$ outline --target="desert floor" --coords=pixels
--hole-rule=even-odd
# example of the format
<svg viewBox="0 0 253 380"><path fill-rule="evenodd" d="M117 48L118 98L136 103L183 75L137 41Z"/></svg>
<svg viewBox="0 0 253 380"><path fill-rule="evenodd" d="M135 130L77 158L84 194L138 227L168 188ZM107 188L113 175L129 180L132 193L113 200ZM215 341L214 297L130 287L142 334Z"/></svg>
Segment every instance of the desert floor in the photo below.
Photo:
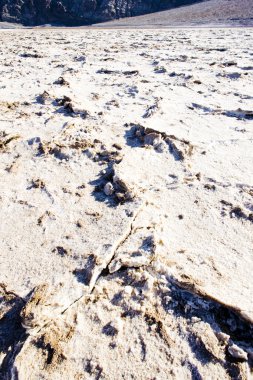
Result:
<svg viewBox="0 0 253 380"><path fill-rule="evenodd" d="M1 30L0 91L0 265L0 346L1 378L26 380L103 379L165 380L170 379L252 379L253 344L253 285L252 281L253 165L253 53L252 49L253 29L207 29L135 30Z"/></svg>

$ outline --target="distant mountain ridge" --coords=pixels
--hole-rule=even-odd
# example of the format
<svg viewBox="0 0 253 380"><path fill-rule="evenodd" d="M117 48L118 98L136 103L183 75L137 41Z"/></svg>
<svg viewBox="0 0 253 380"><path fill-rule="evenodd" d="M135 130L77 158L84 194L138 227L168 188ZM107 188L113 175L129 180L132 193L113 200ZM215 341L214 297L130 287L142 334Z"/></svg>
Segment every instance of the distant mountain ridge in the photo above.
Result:
<svg viewBox="0 0 253 380"><path fill-rule="evenodd" d="M204 1L206 0L0 0L0 21L9 22L21 23L25 25L37 25L49 23L68 25L82 25L112 20L125 17L130 17L173 8L178 6L187 5Z"/></svg>
<svg viewBox="0 0 253 380"><path fill-rule="evenodd" d="M107 28L157 28L180 27L189 27L214 26L218 27L222 26L231 27L253 27L253 0L207 0L209 1L200 2L177 8L170 9L129 18L124 18L103 23L96 24L96 27Z"/></svg>

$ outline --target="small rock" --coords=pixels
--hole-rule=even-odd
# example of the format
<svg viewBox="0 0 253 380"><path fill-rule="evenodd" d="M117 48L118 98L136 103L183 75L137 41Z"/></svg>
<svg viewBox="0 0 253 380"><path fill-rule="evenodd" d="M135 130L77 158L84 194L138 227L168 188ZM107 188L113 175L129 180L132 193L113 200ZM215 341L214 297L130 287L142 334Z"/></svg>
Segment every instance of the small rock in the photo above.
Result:
<svg viewBox="0 0 253 380"><path fill-rule="evenodd" d="M155 150L159 153L164 153L162 152L166 151L167 147L167 144L163 141L161 141L161 142L155 145Z"/></svg>
<svg viewBox="0 0 253 380"><path fill-rule="evenodd" d="M135 196L135 193L130 185L125 182L125 180L120 177L116 174L113 177L113 186L115 190L115 195L119 202L124 203L127 201L129 201L133 200Z"/></svg>
<svg viewBox="0 0 253 380"><path fill-rule="evenodd" d="M205 184L204 187L205 189L215 191L216 190L216 186L212 184L213 185L209 184Z"/></svg>
<svg viewBox="0 0 253 380"><path fill-rule="evenodd" d="M196 317L192 317L191 320L194 324L195 323L201 322L201 318Z"/></svg>
<svg viewBox="0 0 253 380"><path fill-rule="evenodd" d="M78 228L83 228L84 226L84 222L83 221L79 219L76 224Z"/></svg>
<svg viewBox="0 0 253 380"><path fill-rule="evenodd" d="M114 192L114 188L112 184L113 183L108 182L104 187L104 192L107 196L111 196Z"/></svg>
<svg viewBox="0 0 253 380"><path fill-rule="evenodd" d="M114 147L118 150L122 150L122 146L120 144L116 143L114 143L113 146Z"/></svg>
<svg viewBox="0 0 253 380"><path fill-rule="evenodd" d="M122 265L121 261L114 260L109 266L109 271L110 273L114 273L118 271L122 266Z"/></svg>
<svg viewBox="0 0 253 380"><path fill-rule="evenodd" d="M86 149L84 152L84 153L88 158L93 159L95 156L96 155L95 152L90 149Z"/></svg>
<svg viewBox="0 0 253 380"><path fill-rule="evenodd" d="M233 61L226 61L228 62L224 62L223 65L225 67L237 66L237 62Z"/></svg>
<svg viewBox="0 0 253 380"><path fill-rule="evenodd" d="M150 133L146 135L145 134L144 140L144 144L147 145L151 145L155 146L159 145L162 141L161 135L157 133L151 132L153 133Z"/></svg>
<svg viewBox="0 0 253 380"><path fill-rule="evenodd" d="M230 336L229 335L222 332L218 332L216 335L219 340L224 343L227 343L227 345L230 339Z"/></svg>
<svg viewBox="0 0 253 380"><path fill-rule="evenodd" d="M144 266L146 266L150 264L150 259L151 258L140 255L141 256L129 257L120 257L120 258L113 261L112 262L109 266L109 271L110 273L114 273L120 269L121 267L125 267L129 268L133 267L134 268L138 268Z"/></svg>
<svg viewBox="0 0 253 380"><path fill-rule="evenodd" d="M78 56L80 57L75 57L75 61L78 62L84 62L85 64L86 60L86 57L84 56Z"/></svg>
<svg viewBox="0 0 253 380"><path fill-rule="evenodd" d="M72 101L71 98L68 97L68 96L64 96L61 98L56 99L56 102L58 106L64 106L64 107Z"/></svg>
<svg viewBox="0 0 253 380"><path fill-rule="evenodd" d="M238 360L245 361L247 361L248 357L247 353L242 349L236 345L234 343L232 346L228 347L228 351L230 355L234 358Z"/></svg>
<svg viewBox="0 0 253 380"><path fill-rule="evenodd" d="M156 73L166 73L166 71L167 71L165 67L161 66L157 66L157 68L156 66L154 70L155 72Z"/></svg>
<svg viewBox="0 0 253 380"><path fill-rule="evenodd" d="M37 97L38 104L39 103L45 105L45 104L49 104L52 100L50 97L49 93L46 91L45 91Z"/></svg>
<svg viewBox="0 0 253 380"><path fill-rule="evenodd" d="M45 184L44 181L43 181L39 179L35 179L37 180L33 180L32 183L32 188L36 188L43 189L45 188Z"/></svg>
<svg viewBox="0 0 253 380"><path fill-rule="evenodd" d="M64 78L63 77L59 77L58 80L55 81L54 84L69 86L69 82Z"/></svg>
<svg viewBox="0 0 253 380"><path fill-rule="evenodd" d="M113 326L112 322L111 322L107 324L103 327L102 332L104 334L108 336L114 336L118 334L118 329L114 326Z"/></svg>

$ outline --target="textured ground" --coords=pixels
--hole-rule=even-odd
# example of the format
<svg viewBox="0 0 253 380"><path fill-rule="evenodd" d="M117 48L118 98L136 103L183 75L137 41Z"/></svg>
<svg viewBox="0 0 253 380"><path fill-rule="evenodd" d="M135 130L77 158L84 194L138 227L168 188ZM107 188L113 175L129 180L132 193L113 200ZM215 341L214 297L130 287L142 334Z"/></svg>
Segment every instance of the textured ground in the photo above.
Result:
<svg viewBox="0 0 253 380"><path fill-rule="evenodd" d="M252 257L253 188L252 179L253 153L252 144L253 102L252 29L211 29L177 30L168 31L64 30L54 31L1 31L0 122L1 219L0 228L1 291L0 318L1 379L160 379L251 379L253 354Z"/></svg>

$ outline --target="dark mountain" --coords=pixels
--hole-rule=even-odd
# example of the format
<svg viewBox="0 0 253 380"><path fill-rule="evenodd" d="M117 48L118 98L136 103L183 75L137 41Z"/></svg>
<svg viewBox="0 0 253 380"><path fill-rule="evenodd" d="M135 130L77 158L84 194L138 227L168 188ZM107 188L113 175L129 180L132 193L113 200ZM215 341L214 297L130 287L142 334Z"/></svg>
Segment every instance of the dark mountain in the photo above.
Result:
<svg viewBox="0 0 253 380"><path fill-rule="evenodd" d="M0 21L21 23L25 25L37 25L49 23L68 25L83 25L117 19L119 18L136 16L153 12L174 8L178 6L196 3L202 0L0 0Z"/></svg>

